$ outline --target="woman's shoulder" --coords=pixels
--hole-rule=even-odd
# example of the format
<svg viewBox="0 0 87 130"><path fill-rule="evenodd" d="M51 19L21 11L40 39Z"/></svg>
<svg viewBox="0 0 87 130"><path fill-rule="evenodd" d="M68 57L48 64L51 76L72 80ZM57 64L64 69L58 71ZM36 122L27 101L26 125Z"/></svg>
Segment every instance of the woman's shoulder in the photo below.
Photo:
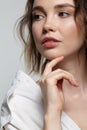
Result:
<svg viewBox="0 0 87 130"><path fill-rule="evenodd" d="M12 97L16 96L20 96L21 98L26 97L24 98L29 98L36 101L37 102L39 102L40 101L42 97L42 93L40 87L30 75L28 75L22 71L18 71L16 74L14 79L12 83L10 88L6 94L5 99L5 100L9 98L11 99Z"/></svg>
<svg viewBox="0 0 87 130"><path fill-rule="evenodd" d="M31 75L28 75L24 72L20 70L16 73L13 83L12 81L12 84L10 88L7 93L7 96L12 94L13 93L15 95L19 95L27 97L30 96L34 97L36 95L42 96L41 95L41 90L39 86L32 77ZM33 96L31 95L32 93L33 95Z"/></svg>
<svg viewBox="0 0 87 130"><path fill-rule="evenodd" d="M14 92L16 94L21 94L21 95L26 97L27 98L31 98L37 102L39 102L41 99L42 95L40 87L33 78L29 75L28 75L22 71L18 71L17 75L16 76L17 83L16 88Z"/></svg>
<svg viewBox="0 0 87 130"><path fill-rule="evenodd" d="M40 121L41 120L43 116L42 115L43 111L42 104L42 95L41 90L39 86L37 84L32 78L22 71L18 71L13 82L11 87L7 93L5 98L2 104L1 109L1 123L2 127L9 123L15 124L15 126L18 121L19 123L20 124L20 121L24 121L26 119L28 119L24 122L28 123L27 122L31 121L33 123L32 119L38 123L38 121L42 124ZM35 117L36 114L40 115L37 117ZM18 126L22 127L20 125Z"/></svg>

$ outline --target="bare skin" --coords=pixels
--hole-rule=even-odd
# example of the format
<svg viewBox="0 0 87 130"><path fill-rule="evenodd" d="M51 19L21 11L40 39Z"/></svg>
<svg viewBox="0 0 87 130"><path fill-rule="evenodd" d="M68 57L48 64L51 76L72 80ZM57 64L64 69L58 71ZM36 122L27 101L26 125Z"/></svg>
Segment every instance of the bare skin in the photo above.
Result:
<svg viewBox="0 0 87 130"><path fill-rule="evenodd" d="M39 81L39 85L41 86L42 94L43 92L44 104L45 113L44 120L44 130L61 130L61 111L65 111L81 129L82 130L87 130L87 122L86 124L87 118L87 83L86 60L84 44L84 28L82 25L81 32L79 31L74 18L75 8L74 1L72 0L45 0L47 1L41 0L34 0L32 16L33 16L32 30L33 36L37 50L45 57L51 61L46 65L43 74L40 80ZM46 42L46 38L51 38L49 37L54 38L59 42L56 42L57 46L53 46L51 45L56 43L51 39ZM43 46L43 41L45 41L45 43ZM79 54L79 59L78 57Z"/></svg>
<svg viewBox="0 0 87 130"><path fill-rule="evenodd" d="M72 74L69 73L63 70L59 69L56 70L52 72L53 67L59 62L64 59L62 58L64 57L60 57L55 59L54 60L47 64L45 69L41 80L39 80L39 85L40 85L44 95L43 94L44 99L45 115L44 130L49 130L53 129L58 130L56 129L61 130L61 113L63 109L64 99L64 95L62 89L63 78L64 79L65 79L72 85L76 87L78 86L78 84L75 80Z"/></svg>
<svg viewBox="0 0 87 130"><path fill-rule="evenodd" d="M57 130L61 130L61 112L64 111L68 114L81 129L82 130L86 130L87 128L86 122L87 118L87 98L86 94L83 94L85 96L82 96L82 92L80 89L78 82L76 80L72 74L68 72L61 69L58 69L53 71L53 67L64 59L63 55L62 57L57 58L53 60L47 64L41 79L39 80L39 84L41 87L43 93L44 101L45 112L44 123L44 130L53 130L53 129ZM68 86L64 86L63 80L67 80L68 82L65 81L65 84ZM73 95L72 90L76 91L75 92ZM70 87L70 89L69 90L66 88ZM75 93L77 93L76 96L75 98ZM79 91L79 95L78 93ZM84 108L84 112L83 110Z"/></svg>

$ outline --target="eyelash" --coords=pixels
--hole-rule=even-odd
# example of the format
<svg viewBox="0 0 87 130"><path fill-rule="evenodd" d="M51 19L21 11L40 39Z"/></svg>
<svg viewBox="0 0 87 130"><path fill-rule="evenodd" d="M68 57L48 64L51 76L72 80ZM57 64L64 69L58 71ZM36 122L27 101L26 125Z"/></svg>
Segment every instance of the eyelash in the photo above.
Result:
<svg viewBox="0 0 87 130"><path fill-rule="evenodd" d="M59 11L58 16L65 18L69 16L70 14L66 12L60 12Z"/></svg>
<svg viewBox="0 0 87 130"><path fill-rule="evenodd" d="M33 14L32 17L33 21L37 21L41 20L44 16L37 14Z"/></svg>
<svg viewBox="0 0 87 130"><path fill-rule="evenodd" d="M33 22L34 21L38 21L42 19L43 17L44 19L44 16L39 14L33 14L32 17ZM62 12L64 11L58 13L59 18L60 17L65 18L69 16L70 14L66 12Z"/></svg>

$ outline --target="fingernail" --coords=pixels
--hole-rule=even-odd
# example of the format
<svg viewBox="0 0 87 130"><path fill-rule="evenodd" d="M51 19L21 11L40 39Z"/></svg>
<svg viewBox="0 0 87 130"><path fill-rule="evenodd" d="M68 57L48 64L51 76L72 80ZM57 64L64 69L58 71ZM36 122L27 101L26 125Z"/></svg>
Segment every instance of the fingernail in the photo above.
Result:
<svg viewBox="0 0 87 130"><path fill-rule="evenodd" d="M77 88L79 85L80 84L76 81L74 81L74 84Z"/></svg>

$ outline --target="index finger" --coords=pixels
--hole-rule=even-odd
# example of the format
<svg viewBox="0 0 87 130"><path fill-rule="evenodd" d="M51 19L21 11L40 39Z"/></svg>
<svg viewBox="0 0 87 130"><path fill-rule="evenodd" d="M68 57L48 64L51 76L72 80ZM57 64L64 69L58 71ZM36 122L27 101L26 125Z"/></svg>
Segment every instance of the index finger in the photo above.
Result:
<svg viewBox="0 0 87 130"><path fill-rule="evenodd" d="M54 59L48 63L47 63L43 73L44 76L50 73L51 72L52 72L53 67L58 63L64 59L64 56L59 56L61 57L58 57Z"/></svg>

